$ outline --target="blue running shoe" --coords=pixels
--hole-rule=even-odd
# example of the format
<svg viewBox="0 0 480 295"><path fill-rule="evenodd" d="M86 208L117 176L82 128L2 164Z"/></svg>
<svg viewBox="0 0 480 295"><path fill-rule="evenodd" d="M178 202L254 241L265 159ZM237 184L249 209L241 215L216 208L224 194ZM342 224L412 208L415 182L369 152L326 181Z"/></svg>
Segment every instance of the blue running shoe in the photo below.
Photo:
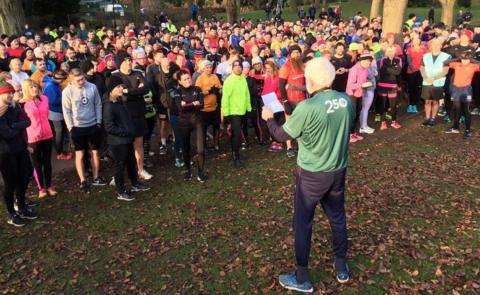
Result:
<svg viewBox="0 0 480 295"><path fill-rule="evenodd" d="M448 115L445 115L443 119L444 122L446 123L450 123L451 121L451 120Z"/></svg>
<svg viewBox="0 0 480 295"><path fill-rule="evenodd" d="M459 120L459 122L463 124L464 122L465 124L465 117L462 115Z"/></svg>
<svg viewBox="0 0 480 295"><path fill-rule="evenodd" d="M412 108L413 106L412 105L408 105L407 109L407 113L412 113Z"/></svg>
<svg viewBox="0 0 480 295"><path fill-rule="evenodd" d="M416 105L413 105L412 108L412 112L414 113L418 113L418 110Z"/></svg>
<svg viewBox="0 0 480 295"><path fill-rule="evenodd" d="M334 267L336 274L336 278L339 283L347 283L349 280L349 269L345 259L342 259L336 258L334 263Z"/></svg>
<svg viewBox="0 0 480 295"><path fill-rule="evenodd" d="M295 272L291 273L285 274L279 276L279 282L281 286L287 289L305 293L312 293L313 291L313 287L310 281L306 281L301 284L300 285L297 281Z"/></svg>

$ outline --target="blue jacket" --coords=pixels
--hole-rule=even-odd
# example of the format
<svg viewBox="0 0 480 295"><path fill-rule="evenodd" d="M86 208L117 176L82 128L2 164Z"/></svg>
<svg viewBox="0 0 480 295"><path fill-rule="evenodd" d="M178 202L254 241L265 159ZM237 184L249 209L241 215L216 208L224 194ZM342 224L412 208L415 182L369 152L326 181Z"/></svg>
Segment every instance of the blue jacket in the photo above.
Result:
<svg viewBox="0 0 480 295"><path fill-rule="evenodd" d="M43 94L48 97L49 106L49 110L53 112L59 113L63 113L62 108L62 91L59 84L56 83L50 76L46 75L43 79Z"/></svg>

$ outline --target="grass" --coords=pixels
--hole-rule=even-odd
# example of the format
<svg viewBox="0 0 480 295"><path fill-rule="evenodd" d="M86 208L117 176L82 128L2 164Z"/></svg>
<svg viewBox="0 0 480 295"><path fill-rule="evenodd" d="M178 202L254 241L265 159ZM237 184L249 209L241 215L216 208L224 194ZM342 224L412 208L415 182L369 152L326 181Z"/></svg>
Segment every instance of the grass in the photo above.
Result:
<svg viewBox="0 0 480 295"><path fill-rule="evenodd" d="M350 18L354 16L359 11L368 16L370 12L371 5L371 1L352 1L340 4L342 8L342 16L345 18ZM411 13L415 13L418 17L419 16L426 18L428 14L429 7L423 8L411 7L406 8L405 18ZM473 15L472 23L475 24L480 22L480 1L472 1L472 6L470 10ZM262 10L257 10L241 13L241 17L255 19L265 19L265 12ZM282 14L283 18L290 21L298 19L297 12L292 10L287 7ZM436 21L439 21L441 16L441 8L435 8L435 15ZM463 8L456 7L454 17L458 11ZM226 13L217 15L226 19ZM305 6L306 12L309 6ZM333 3L329 5L337 5Z"/></svg>
<svg viewBox="0 0 480 295"><path fill-rule="evenodd" d="M255 145L246 151L248 165L240 171L233 169L227 151L207 155L207 169L210 179L205 185L181 181L181 171L172 167L172 158L156 158L157 168L153 170L152 190L138 195L134 203L117 202L111 188L94 189L92 195L80 195L76 189L76 178L72 170L56 176L61 196L40 201L38 208L40 219L19 230L1 222L0 228L0 290L4 293L40 294L47 293L209 293L278 293L283 292L276 280L279 274L295 267L291 226L294 160L287 159L284 154L272 154ZM369 294L433 292L439 294L451 293L455 290L462 294L475 294L479 292L480 201L479 176L474 168L479 165L480 139L477 132L470 142L443 133L444 124L430 130L419 127L421 116L402 116L403 129L382 132L352 146L347 183L347 206L349 229L349 257L353 280L345 286L338 285L333 278L329 226L319 208L315 222L311 258L311 276L316 290L332 294ZM105 168L101 174L110 176L110 168Z"/></svg>

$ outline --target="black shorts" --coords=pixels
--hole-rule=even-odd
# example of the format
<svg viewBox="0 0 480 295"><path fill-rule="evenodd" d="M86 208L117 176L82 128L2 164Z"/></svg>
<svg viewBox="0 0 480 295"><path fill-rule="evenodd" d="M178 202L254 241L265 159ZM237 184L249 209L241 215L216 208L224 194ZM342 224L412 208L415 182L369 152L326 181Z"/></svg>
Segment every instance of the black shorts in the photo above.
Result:
<svg viewBox="0 0 480 295"><path fill-rule="evenodd" d="M281 125L285 124L286 121L285 114L284 112L277 112L273 114L274 120L275 120L277 124L281 126Z"/></svg>
<svg viewBox="0 0 480 295"><path fill-rule="evenodd" d="M168 120L169 116L168 115L168 109L163 106L163 105L160 104L156 106L156 113L159 120Z"/></svg>
<svg viewBox="0 0 480 295"><path fill-rule="evenodd" d="M134 135L133 133L134 138L141 137L142 137L148 133L148 127L147 123L146 118L132 118L132 122L134 127Z"/></svg>
<svg viewBox="0 0 480 295"><path fill-rule="evenodd" d="M87 127L73 127L70 132L71 132L71 137L75 152L76 151L87 150L89 149L94 150L98 150L101 144L102 140L102 128L96 125Z"/></svg>
<svg viewBox="0 0 480 295"><path fill-rule="evenodd" d="M214 111L210 112L201 112L201 114L202 124L207 127L211 125L218 128L220 125L220 115L219 111Z"/></svg>
<svg viewBox="0 0 480 295"><path fill-rule="evenodd" d="M421 95L422 99L427 100L433 100L437 101L443 98L443 96L444 92L443 87L428 86L423 86Z"/></svg>

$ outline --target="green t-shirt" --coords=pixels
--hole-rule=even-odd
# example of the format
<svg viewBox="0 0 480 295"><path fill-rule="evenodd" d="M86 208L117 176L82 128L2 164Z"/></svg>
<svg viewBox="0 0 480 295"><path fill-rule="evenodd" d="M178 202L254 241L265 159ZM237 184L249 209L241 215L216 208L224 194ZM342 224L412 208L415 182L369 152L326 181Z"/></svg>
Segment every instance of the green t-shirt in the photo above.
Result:
<svg viewBox="0 0 480 295"><path fill-rule="evenodd" d="M353 119L354 113L350 98L346 94L331 90L319 92L312 97L299 103L291 116L283 126L284 131L290 136L298 139L299 151L297 161L298 166L305 170L312 172L331 172L347 167L350 126L353 124Z"/></svg>

